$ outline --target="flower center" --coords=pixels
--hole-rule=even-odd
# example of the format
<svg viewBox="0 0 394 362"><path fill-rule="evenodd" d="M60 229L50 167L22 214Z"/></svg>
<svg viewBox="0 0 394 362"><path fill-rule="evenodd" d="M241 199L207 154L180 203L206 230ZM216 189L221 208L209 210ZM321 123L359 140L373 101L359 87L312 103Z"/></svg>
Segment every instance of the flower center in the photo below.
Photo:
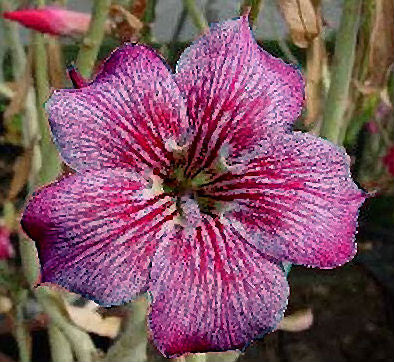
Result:
<svg viewBox="0 0 394 362"><path fill-rule="evenodd" d="M210 178L207 174L201 172L193 178L186 176L183 167L177 167L174 171L170 176L163 181L163 190L169 193L173 193L179 196L183 196L184 194L197 192L200 186L208 182Z"/></svg>
<svg viewBox="0 0 394 362"><path fill-rule="evenodd" d="M213 217L217 217L229 208L228 202L223 201L219 201L209 192L208 188L220 175L230 172L223 156L218 156L215 161L208 164L187 161L186 157L187 153L185 149L174 151L174 157L175 161L172 170L161 181L161 190L166 193L174 197L179 215L181 223L183 222L187 225L195 225L204 214Z"/></svg>
<svg viewBox="0 0 394 362"><path fill-rule="evenodd" d="M213 214L218 206L216 202L208 197L205 197L200 194L201 186L207 183L211 178L208 174L201 172L192 178L185 175L184 168L178 166L170 176L163 181L162 187L164 192L172 194L177 199L176 201L178 210L181 216L185 216L187 212L186 208L190 207L190 203L185 200L194 200L193 202L197 205L200 213Z"/></svg>

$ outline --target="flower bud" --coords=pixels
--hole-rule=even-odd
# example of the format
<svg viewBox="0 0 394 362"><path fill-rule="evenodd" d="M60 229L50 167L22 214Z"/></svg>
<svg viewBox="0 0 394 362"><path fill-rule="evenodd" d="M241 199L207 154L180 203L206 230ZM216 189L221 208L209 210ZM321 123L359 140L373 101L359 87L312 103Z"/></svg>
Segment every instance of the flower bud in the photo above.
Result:
<svg viewBox="0 0 394 362"><path fill-rule="evenodd" d="M16 21L28 28L30 28L40 32L54 35L73 36L83 35L88 29L91 17L90 14L73 11L71 11L56 7L51 7L47 6L39 9L24 9L2 13L5 19Z"/></svg>

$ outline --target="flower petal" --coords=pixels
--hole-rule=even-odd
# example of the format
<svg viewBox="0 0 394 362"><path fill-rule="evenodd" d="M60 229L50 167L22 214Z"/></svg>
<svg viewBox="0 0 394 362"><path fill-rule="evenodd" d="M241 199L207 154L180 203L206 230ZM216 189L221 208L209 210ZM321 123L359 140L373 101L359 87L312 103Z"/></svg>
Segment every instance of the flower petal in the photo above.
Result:
<svg viewBox="0 0 394 362"><path fill-rule="evenodd" d="M249 27L247 16L243 16L238 19L212 25L208 34L198 39L182 54L178 63L175 77L179 88L186 97L191 129L195 133L189 157L192 162L202 164L203 168L211 163L223 147L229 146L228 154L233 155L254 145L265 135L273 130L282 132L288 131L301 112L304 98L304 82L301 74L296 68L269 54L259 47L254 38Z"/></svg>
<svg viewBox="0 0 394 362"><path fill-rule="evenodd" d="M287 260L293 263L323 268L331 268L342 264L352 259L356 251L354 240L356 231L358 210L365 198L365 193L357 188L351 178L349 168L349 158L343 150L327 141L302 133L279 136L262 142L256 154L249 154L243 159L239 159L240 165L234 165L235 172L227 174L205 186L205 193L216 200L232 202L236 205L226 216L232 220L234 229L244 238L254 243L262 252L279 260Z"/></svg>
<svg viewBox="0 0 394 362"><path fill-rule="evenodd" d="M22 226L25 231L37 244L42 271L41 282L55 283L94 300L103 305L116 305L131 299L146 288L150 262L161 234L163 224L174 217L175 204L165 195L153 197L146 192L147 182L133 173L117 169L81 173L67 177L38 191L29 203L22 218Z"/></svg>
<svg viewBox="0 0 394 362"><path fill-rule="evenodd" d="M232 349L244 349L252 340L260 337L275 327L283 315L289 293L288 285L281 267L264 259L254 247L242 242L228 230L226 225L217 219L207 217L197 228L179 229L159 247L153 259L151 273L151 284L149 288L152 294L153 300L149 322L156 346L166 357L173 357L189 352L222 351Z"/></svg>
<svg viewBox="0 0 394 362"><path fill-rule="evenodd" d="M153 50L141 45L127 44L113 52L94 81L89 85L80 89L65 89L55 91L47 104L50 124L55 141L65 161L78 170L107 167L132 167L137 170L141 170L147 165L151 168L157 167L161 169L170 163L171 155L166 148L166 143L180 135L182 131L185 108L183 100L170 72L160 57Z"/></svg>

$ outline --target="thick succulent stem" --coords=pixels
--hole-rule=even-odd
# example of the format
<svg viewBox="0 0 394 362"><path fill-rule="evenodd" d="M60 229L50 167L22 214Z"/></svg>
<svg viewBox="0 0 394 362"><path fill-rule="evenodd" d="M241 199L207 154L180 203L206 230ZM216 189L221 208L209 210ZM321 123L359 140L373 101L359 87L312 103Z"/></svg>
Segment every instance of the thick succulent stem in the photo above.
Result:
<svg viewBox="0 0 394 362"><path fill-rule="evenodd" d="M326 138L335 143L341 143L340 136L343 132L344 118L348 100L349 89L351 81L353 67L355 56L355 51L362 0L349 0L344 2L343 11L339 28L336 37L335 51L331 73L332 77L323 115L323 122L321 132L321 136Z"/></svg>
<svg viewBox="0 0 394 362"><path fill-rule="evenodd" d="M116 343L110 348L104 361L109 362L115 361L120 362L136 361L143 362L148 358L146 353L147 341L146 318L148 304L145 296L143 296L128 305L129 311L130 312L125 322L122 333Z"/></svg>
<svg viewBox="0 0 394 362"><path fill-rule="evenodd" d="M20 290L16 299L15 314L15 330L14 332L18 347L19 357L20 362L31 362L31 342L30 337L25 321L23 313L23 309L26 301L27 295L27 290Z"/></svg>
<svg viewBox="0 0 394 362"><path fill-rule="evenodd" d="M207 354L205 353L198 353L196 354L192 354L186 357L185 360L187 362L207 362Z"/></svg>
<svg viewBox="0 0 394 362"><path fill-rule="evenodd" d="M206 31L208 29L208 25L205 18L202 13L197 6L194 0L183 0L184 7L187 9L187 12L196 28L197 28L201 33Z"/></svg>
<svg viewBox="0 0 394 362"><path fill-rule="evenodd" d="M263 0L244 0L241 6L241 14L242 14L248 9L250 9L249 16L249 18L250 24L256 26L259 14L263 5Z"/></svg>
<svg viewBox="0 0 394 362"><path fill-rule="evenodd" d="M48 333L49 341L51 352L51 357L53 362L73 362L74 360L72 350L69 342L61 330L55 324L51 322L48 326Z"/></svg>
<svg viewBox="0 0 394 362"><path fill-rule="evenodd" d="M144 24L141 34L141 42L151 44L154 40L152 36L152 25L154 22L156 14L156 0L147 0L146 5L142 19Z"/></svg>
<svg viewBox="0 0 394 362"><path fill-rule="evenodd" d="M26 56L25 51L22 44L18 30L19 25L15 22L2 19L1 20L4 24L5 37L4 38L7 42L7 46L11 49L12 65L12 70L14 78L17 79L22 75L25 69L26 61ZM0 12L10 11L11 7L9 1L4 0L0 0Z"/></svg>
<svg viewBox="0 0 394 362"><path fill-rule="evenodd" d="M70 321L66 313L62 308L59 301L56 300L57 296L46 287L39 287L34 290L36 298L44 308L52 323L62 332L69 342L75 354L78 361L83 362L92 362L96 351L94 344L87 333L81 330Z"/></svg>
<svg viewBox="0 0 394 362"><path fill-rule="evenodd" d="M60 173L60 162L57 150L51 139L47 118L44 107L44 104L47 100L49 96L48 70L47 63L46 49L43 35L35 32L34 37L34 67L37 103L37 109L40 132L40 143L41 155L45 155L45 162L42 163L39 173L39 180L40 184L43 184L53 180Z"/></svg>
<svg viewBox="0 0 394 362"><path fill-rule="evenodd" d="M78 69L82 76L86 78L90 77L99 52L100 47L104 37L105 29L105 25L111 0L95 0L93 3L92 18L87 32L82 42L78 55L76 63Z"/></svg>

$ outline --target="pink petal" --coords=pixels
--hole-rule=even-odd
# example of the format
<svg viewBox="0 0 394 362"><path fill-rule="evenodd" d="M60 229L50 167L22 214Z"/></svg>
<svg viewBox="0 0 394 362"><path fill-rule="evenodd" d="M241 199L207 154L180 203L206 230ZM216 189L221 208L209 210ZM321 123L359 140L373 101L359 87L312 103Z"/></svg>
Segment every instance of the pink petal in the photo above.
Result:
<svg viewBox="0 0 394 362"><path fill-rule="evenodd" d="M161 234L162 225L173 218L175 207L170 199L164 195L153 197L146 194L147 181L125 170L113 169L89 172L87 171L67 177L38 191L29 202L22 219L22 226L25 231L37 244L42 271L41 282L55 283L94 300L103 305L119 304L131 299L146 288L150 262Z"/></svg>
<svg viewBox="0 0 394 362"><path fill-rule="evenodd" d="M220 222L207 216L199 227L190 229L178 229L173 235L160 245L153 259L150 290L152 294L153 300L149 322L157 348L167 357L173 357L189 352L221 351L246 347L252 340L261 337L276 326L283 315L289 292L283 270L279 266L264 259L254 247L244 243Z"/></svg>
<svg viewBox="0 0 394 362"><path fill-rule="evenodd" d="M205 193L217 200L234 202L236 206L226 215L230 222L235 233L252 242L263 252L279 260L286 260L293 263L323 268L331 268L342 264L352 259L357 250L354 241L357 223L358 210L365 198L365 193L357 188L351 178L349 168L349 158L343 150L328 142L307 134L296 133L292 135L284 135L269 139L260 144L259 152L246 156L238 162L244 162L248 166L234 165L235 171L220 178L206 186Z"/></svg>
<svg viewBox="0 0 394 362"><path fill-rule="evenodd" d="M287 131L300 114L304 98L304 83L300 72L292 66L272 56L259 47L254 38L249 27L247 15L238 19L228 21L211 26L209 33L195 41L182 55L177 65L176 80L179 87L186 97L191 126L194 138L189 156L190 162L207 167L220 152L227 152L232 156L254 145L265 135L273 131ZM224 150L229 145L229 150Z"/></svg>
<svg viewBox="0 0 394 362"><path fill-rule="evenodd" d="M95 80L89 85L80 89L65 89L55 91L46 105L54 138L65 161L78 170L107 167L131 167L139 171L145 167L163 169L170 164L172 155L166 148L166 143L178 137L183 131L182 115L185 111L183 100L170 72L164 62L153 50L141 45L126 44L112 53Z"/></svg>
<svg viewBox="0 0 394 362"><path fill-rule="evenodd" d="M91 17L90 14L72 11L57 7L46 6L38 9L24 9L13 11L3 13L3 17L10 20L16 21L27 27L43 33L48 33L54 35L70 36L83 35L88 29Z"/></svg>

